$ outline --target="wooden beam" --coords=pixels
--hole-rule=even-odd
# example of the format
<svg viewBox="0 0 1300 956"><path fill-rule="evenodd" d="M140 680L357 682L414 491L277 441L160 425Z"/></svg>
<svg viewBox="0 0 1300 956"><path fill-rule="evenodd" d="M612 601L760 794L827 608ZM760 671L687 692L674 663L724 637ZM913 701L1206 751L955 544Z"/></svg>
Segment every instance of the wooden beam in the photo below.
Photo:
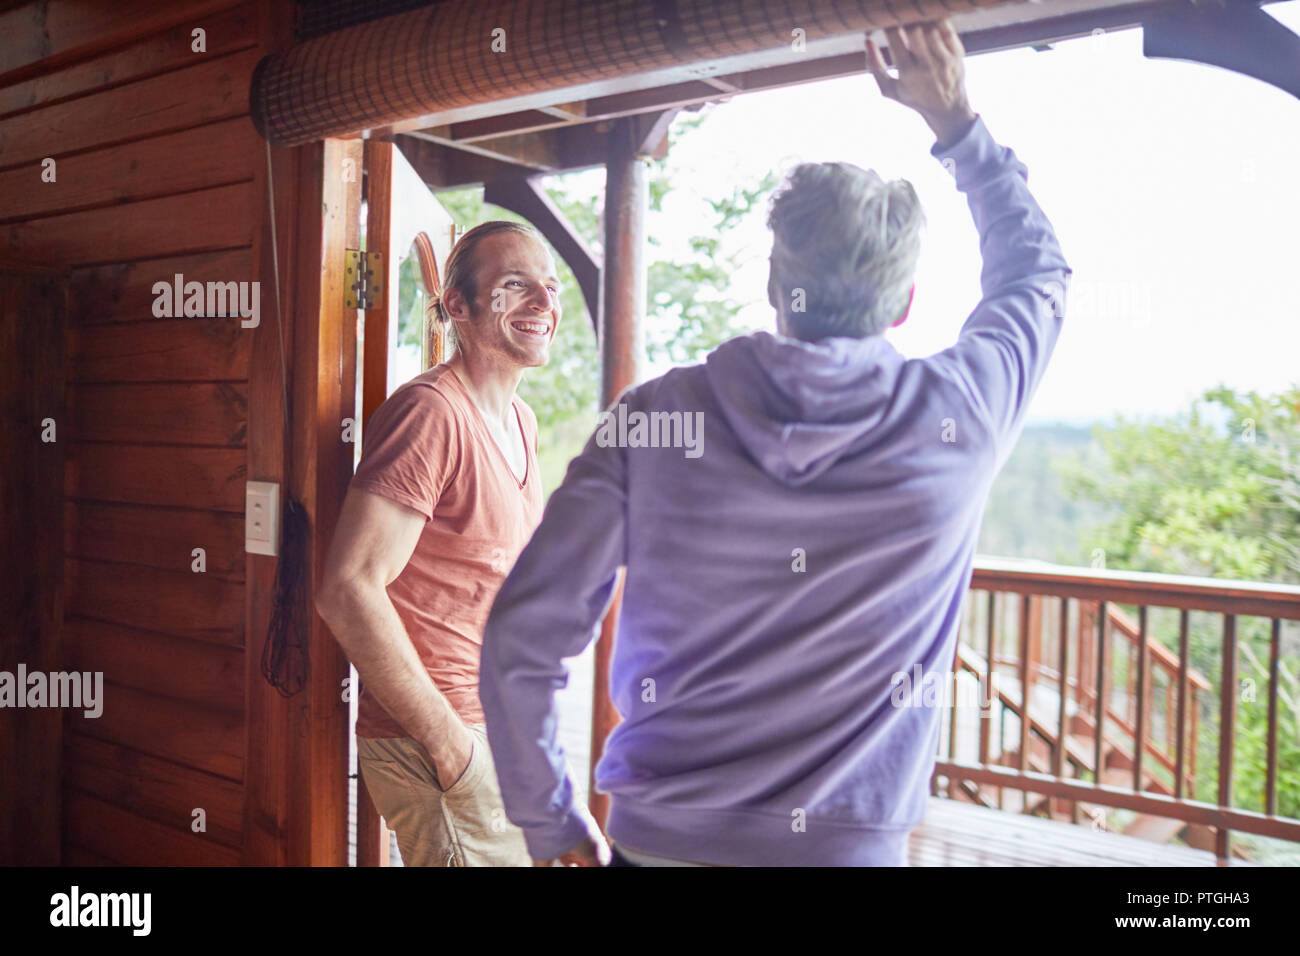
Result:
<svg viewBox="0 0 1300 956"><path fill-rule="evenodd" d="M393 143L370 140L364 145L365 187L367 202L366 248L368 252L381 252L387 264L393 254L392 243L393 166L396 147ZM362 400L361 419L362 427L387 398L389 335L389 311L388 296L397 294L385 275L384 282L385 293L363 315ZM359 769L355 779L356 793L356 865L360 867L389 866L389 830L371 798Z"/></svg>
<svg viewBox="0 0 1300 956"><path fill-rule="evenodd" d="M1219 579L1100 569L1083 569L1049 564L980 556L975 562L970 587L974 589L1072 598L1082 601L1107 601L1117 604L1149 605L1245 616L1249 615L1300 620L1300 586L1265 582L1227 581Z"/></svg>
<svg viewBox="0 0 1300 956"><path fill-rule="evenodd" d="M668 132L679 110L671 109L656 113L645 114L635 117L634 135L637 156L660 158L666 155Z"/></svg>
<svg viewBox="0 0 1300 956"><path fill-rule="evenodd" d="M362 775L359 771L356 778L357 794L357 828L356 841L357 849L356 866L361 867L386 867L390 865L390 844L389 829L370 796Z"/></svg>
<svg viewBox="0 0 1300 956"><path fill-rule="evenodd" d="M521 111L438 127L454 143L459 144L491 139L502 135L527 133L562 127L584 121L586 117L563 111L545 108L541 109Z"/></svg>
<svg viewBox="0 0 1300 956"><path fill-rule="evenodd" d="M511 159L487 154L492 151L463 149L455 144L434 142L428 137L399 134L394 139L409 162L420 174L423 181L435 190L454 189L506 180L517 180L543 173L550 175L593 168L604 164L607 148L606 139L608 123L592 123L552 132L560 136L555 168L542 169L515 163Z"/></svg>
<svg viewBox="0 0 1300 956"><path fill-rule="evenodd" d="M492 138L508 134L525 133L583 123L588 119L585 101L551 106L543 106L536 109L507 113L475 120L460 122L441 127L447 137L458 143Z"/></svg>
<svg viewBox="0 0 1300 956"><path fill-rule="evenodd" d="M533 172L555 172L560 162L553 151L547 150L542 134L534 134L534 138L511 136L500 142L496 140L484 140L476 142L460 142L443 135L425 130L417 130L404 135L439 145L454 148L462 152L526 168Z"/></svg>
<svg viewBox="0 0 1300 956"><path fill-rule="evenodd" d="M386 263L393 252L391 245L393 174L393 154L397 147L392 142L368 141L364 145L365 185L367 193L367 251L383 253ZM389 317L388 296L397 293L388 287L388 276L383 276L386 294L365 311L363 318L364 350L362 372L363 404L360 417L363 425L387 398L387 384L389 337Z"/></svg>
<svg viewBox="0 0 1300 956"><path fill-rule="evenodd" d="M298 315L311 318L295 327L291 362L294 369L290 491L310 515L311 533L306 552L304 608L310 666L308 683L291 712L291 739L296 742L282 771L289 775L288 856L297 865L347 865L348 708L341 695L350 668L342 650L314 610L314 599L332 534L352 472L353 445L343 442L343 419L355 417L356 310L343 308L345 250L359 243L363 142L331 139L315 146L309 168L300 168L298 250L293 272L298 286Z"/></svg>
<svg viewBox="0 0 1300 956"><path fill-rule="evenodd" d="M605 259L597 335L601 358L601 407L607 407L624 389L642 379L645 348L643 326L647 280L645 257L649 188L647 164L638 154L642 142L636 122L623 120L610 133L605 202ZM622 573L603 623L595 653L589 802L594 818L604 827L609 809L608 795L596 792L595 768L609 734L620 720L610 698L609 673L621 607Z"/></svg>
<svg viewBox="0 0 1300 956"><path fill-rule="evenodd" d="M739 94L864 74L864 56L856 51L782 64L593 96L583 104L582 119L587 122L613 119L650 111L688 107L723 101ZM1050 48L1051 42L1090 35L1095 29L1114 30L1136 28L1145 16L1170 6L1167 0L1143 3L1117 4L982 29L964 29L961 35L968 56L1027 46L1037 49ZM508 134L552 130L564 125L561 113L541 104L496 115L452 121L442 127L454 143L469 142Z"/></svg>
<svg viewBox="0 0 1300 956"><path fill-rule="evenodd" d="M577 101L549 106L539 107L540 111L562 118L566 118L575 121L582 121L586 116L586 105L584 101Z"/></svg>
<svg viewBox="0 0 1300 956"><path fill-rule="evenodd" d="M715 77L704 77L700 80L709 85L726 94L732 94L744 91L743 80L743 74L739 74L733 79L721 76Z"/></svg>
<svg viewBox="0 0 1300 956"><path fill-rule="evenodd" d="M536 171L519 167L509 162L475 155L403 133L394 139L404 156L428 186L434 190L463 188L499 180L506 180L534 175Z"/></svg>
<svg viewBox="0 0 1300 956"><path fill-rule="evenodd" d="M248 479L280 483L283 494L288 440L282 371L292 384L295 369L281 367L292 344L297 313L298 293L291 269L297 258L301 161L313 148L267 150L264 144L255 168L254 188L257 202L250 276L261 281L263 320L251 333L248 379L249 411L246 458ZM244 729L247 764L244 783L242 865L281 866L290 862L288 850L289 781L286 769L292 744L290 721L291 703L266 682L261 670L262 652L273 612L276 558L245 552L246 697ZM293 5L264 6L258 23L262 50L278 49L292 40ZM319 211L319 195L303 197Z"/></svg>
<svg viewBox="0 0 1300 956"><path fill-rule="evenodd" d="M625 388L642 379L644 358L644 334L642 326L645 308L646 277L645 252L649 189L648 169L639 152L641 148L640 131L635 120L622 120L609 133L609 153L605 201L605 255L598 335L601 351L601 406L607 405Z"/></svg>
<svg viewBox="0 0 1300 956"><path fill-rule="evenodd" d="M531 174L539 172L553 173L597 166L604 162L606 154L605 133L609 127L606 122L585 122L578 124L554 124L555 128L541 129L525 134L514 132L510 134L476 138L471 140L453 138L448 127L413 131L402 135L418 139L462 153L507 163Z"/></svg>

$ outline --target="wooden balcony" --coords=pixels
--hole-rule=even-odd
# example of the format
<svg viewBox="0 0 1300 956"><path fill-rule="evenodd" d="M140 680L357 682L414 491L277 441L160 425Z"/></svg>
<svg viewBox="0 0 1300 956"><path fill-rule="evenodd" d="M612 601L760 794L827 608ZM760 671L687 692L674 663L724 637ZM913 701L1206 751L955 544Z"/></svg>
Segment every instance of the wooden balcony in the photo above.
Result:
<svg viewBox="0 0 1300 956"><path fill-rule="evenodd" d="M935 790L953 801L1043 818L1109 830L1112 816L1125 817L1121 832L1172 849L1210 851L1220 863L1250 855L1230 840L1231 831L1300 842L1300 820L1278 813L1278 773L1297 773L1300 767L1279 767L1278 732L1284 717L1295 718L1297 678L1282 656L1282 622L1300 620L1300 587L1082 569L985 559L977 561L955 662L952 691L934 777ZM1238 741L1238 718L1244 705L1266 712L1262 743L1248 758L1264 767L1262 794L1250 805L1235 797L1239 762L1250 742ZM1202 664L1212 657L1214 674L1192 666L1192 637L1200 640ZM1079 837L1047 828L1037 838L1063 846ZM1007 844L1006 824L988 824L986 836L995 844ZM930 845L946 832L943 815L923 857L933 860L944 857ZM1241 628L1249 627L1263 653L1241 638ZM1151 617L1158 612L1170 617L1158 634ZM1215 766L1198 775L1198 752ZM967 856L974 851L968 839L957 842ZM1150 848L1152 864L1168 865Z"/></svg>
<svg viewBox="0 0 1300 956"><path fill-rule="evenodd" d="M1232 830L1300 842L1300 820L1277 814L1278 774L1300 772L1300 767L1279 766L1278 733L1283 707L1295 708L1298 699L1282 690L1286 681L1296 682L1282 655L1282 622L1300 620L1300 587L1058 567L1046 564L977 559L959 644L955 680L978 685L977 707L955 686L944 724L927 818L911 835L909 859L912 866L1249 866L1251 862L1228 838ZM1202 612L1216 619L1218 671L1236 675L1239 657L1268 677L1251 706L1267 708L1265 798L1259 807L1219 798L1233 778L1237 695L1223 693L1223 682L1191 666L1192 615ZM572 660L569 685L560 693L560 732L579 800L587 797L594 662L590 653ZM1269 646L1265 661L1237 639L1240 619L1263 618ZM1149 609L1172 609L1174 650L1162 643ZM1207 775L1197 757L1197 741L1204 736L1219 765ZM388 839L369 861L388 860ZM1026 686L1029 690L1028 721L1022 720Z"/></svg>
<svg viewBox="0 0 1300 956"><path fill-rule="evenodd" d="M925 822L911 834L909 849L910 866L1121 867L1211 867L1221 865L1214 852L1166 844L1154 844L1148 840L1095 828L1071 825L940 798L931 798ZM1233 858L1228 865L1251 866L1248 862Z"/></svg>

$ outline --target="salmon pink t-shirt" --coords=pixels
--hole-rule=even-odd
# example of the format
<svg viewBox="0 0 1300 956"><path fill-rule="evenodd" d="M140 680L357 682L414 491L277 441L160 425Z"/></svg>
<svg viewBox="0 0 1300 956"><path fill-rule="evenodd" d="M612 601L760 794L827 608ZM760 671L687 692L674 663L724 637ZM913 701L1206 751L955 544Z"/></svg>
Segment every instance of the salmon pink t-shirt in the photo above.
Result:
<svg viewBox="0 0 1300 956"><path fill-rule="evenodd" d="M479 666L483 629L497 591L539 522L542 511L542 496L536 456L537 423L531 408L516 396L512 402L527 454L523 480L516 477L457 374L446 365L438 365L401 386L376 410L364 427L362 458L350 485L420 512L427 521L409 562L386 590L417 652L439 690L466 724L484 721L478 694ZM410 736L364 688L359 701L357 735L368 739Z"/></svg>

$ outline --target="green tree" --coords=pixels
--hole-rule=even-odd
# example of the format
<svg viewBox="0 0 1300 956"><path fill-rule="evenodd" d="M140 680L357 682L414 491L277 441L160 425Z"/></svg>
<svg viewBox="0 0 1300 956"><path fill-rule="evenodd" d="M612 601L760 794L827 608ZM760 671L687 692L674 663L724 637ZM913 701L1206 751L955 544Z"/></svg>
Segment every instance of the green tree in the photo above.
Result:
<svg viewBox="0 0 1300 956"><path fill-rule="evenodd" d="M1300 583L1300 387L1270 396L1221 387L1209 390L1182 416L1146 422L1120 420L1095 431L1104 453L1104 466L1077 464L1063 475L1069 496L1112 506L1117 513L1081 541L1083 554L1102 548L1108 568L1279 583ZM1260 811L1264 803L1270 621L1244 616L1237 621L1240 651L1234 795L1237 806ZM1279 813L1300 817L1300 650L1293 627L1284 624L1283 665L1279 688ZM1217 615L1193 615L1189 636L1191 665L1211 679L1217 692L1202 703L1197 799L1216 799L1218 719L1217 693L1221 676L1222 628ZM1176 627L1154 627L1154 636L1176 651Z"/></svg>

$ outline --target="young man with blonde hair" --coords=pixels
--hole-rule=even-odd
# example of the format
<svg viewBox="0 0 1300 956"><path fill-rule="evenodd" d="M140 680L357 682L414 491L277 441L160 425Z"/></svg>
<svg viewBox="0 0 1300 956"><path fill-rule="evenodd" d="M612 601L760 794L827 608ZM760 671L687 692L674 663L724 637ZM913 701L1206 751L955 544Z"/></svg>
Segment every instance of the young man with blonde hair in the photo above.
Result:
<svg viewBox="0 0 1300 956"><path fill-rule="evenodd" d="M530 865L522 834L505 818L478 697L478 666L483 627L497 589L541 517L542 493L536 455L538 422L515 392L525 369L544 365L561 318L555 262L534 229L515 223L494 220L463 235L448 260L440 316L454 326L454 357L399 387L365 424L362 459L349 488L328 557L316 607L361 675L362 687L357 726L359 766L374 804L393 830L405 865Z"/></svg>

